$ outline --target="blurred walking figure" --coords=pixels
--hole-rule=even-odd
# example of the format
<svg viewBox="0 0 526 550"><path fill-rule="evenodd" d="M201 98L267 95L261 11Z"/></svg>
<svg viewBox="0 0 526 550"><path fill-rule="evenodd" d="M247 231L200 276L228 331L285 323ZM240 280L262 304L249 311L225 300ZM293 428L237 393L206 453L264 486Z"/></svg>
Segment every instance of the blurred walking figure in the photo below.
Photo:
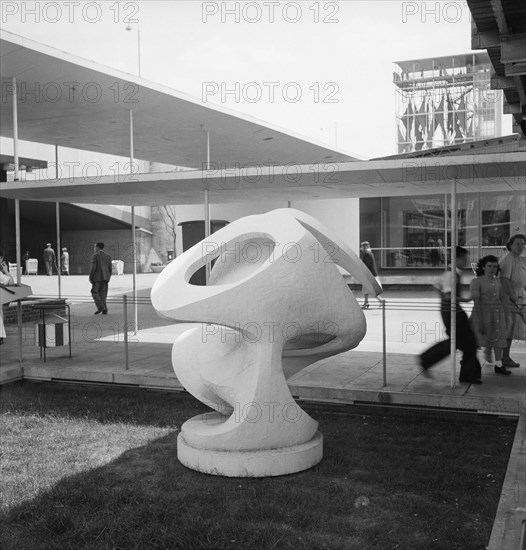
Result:
<svg viewBox="0 0 526 550"><path fill-rule="evenodd" d="M361 259L375 278L378 274L375 259L368 241L361 242L361 253L360 255ZM369 297L368 293L364 293L364 302L361 309L365 309L369 308Z"/></svg>
<svg viewBox="0 0 526 550"><path fill-rule="evenodd" d="M66 247L62 247L61 260L61 274L64 275L69 275L69 252L68 252Z"/></svg>
<svg viewBox="0 0 526 550"><path fill-rule="evenodd" d="M108 311L106 302L108 290L108 285L112 272L112 263L111 256L104 252L104 243L98 242L95 246L95 252L92 258L92 263L89 280L92 285L91 293L97 308L95 315L102 313L107 315Z"/></svg>
<svg viewBox="0 0 526 550"><path fill-rule="evenodd" d="M55 252L52 247L51 243L47 243L46 247L43 254L43 257L46 273L48 276L52 275L53 269L53 265L57 266L56 265L56 257Z"/></svg>
<svg viewBox="0 0 526 550"><path fill-rule="evenodd" d="M471 328L468 317L460 305L461 302L469 302L472 298L462 298L461 293L461 281L462 269L467 265L468 250L457 245L456 252L457 265L456 276L456 302L455 306L456 316L456 345L463 353L460 372L459 381L476 384L481 384L481 366L477 358L477 343L476 338ZM450 269L445 272L441 282L441 316L445 326L448 339L435 344L420 356L420 364L425 371L450 355L451 337L451 311L452 273Z"/></svg>
<svg viewBox="0 0 526 550"><path fill-rule="evenodd" d="M502 258L500 262L500 275L505 296L503 302L506 309L506 323L507 327L506 342L506 346L503 351L502 365L506 367L520 367L519 363L515 362L510 356L510 349L514 337L519 337L518 330L520 321L517 319L526 306L526 259L522 256L526 243L526 236L523 234L516 234L511 237L506 245L509 251L507 255Z"/></svg>
<svg viewBox="0 0 526 550"><path fill-rule="evenodd" d="M503 350L506 346L506 318L505 309L502 301L504 297L501 282L497 276L499 269L498 258L492 255L488 255L479 260L476 271L477 277L470 283L470 291L474 302L474 306L470 321L480 347L485 348L485 358L488 363L492 363L492 350L494 350L495 358L494 370L497 374L510 375L511 371L502 365L502 356Z"/></svg>

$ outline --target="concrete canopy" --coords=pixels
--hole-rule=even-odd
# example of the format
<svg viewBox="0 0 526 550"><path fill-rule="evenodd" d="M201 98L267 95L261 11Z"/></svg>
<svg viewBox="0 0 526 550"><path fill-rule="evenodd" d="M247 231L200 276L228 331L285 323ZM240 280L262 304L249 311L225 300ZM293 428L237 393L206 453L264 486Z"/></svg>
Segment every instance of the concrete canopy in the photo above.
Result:
<svg viewBox="0 0 526 550"><path fill-rule="evenodd" d="M130 155L129 111L133 109L134 141L134 157L143 160L192 168L206 167L207 153L206 132L210 132L212 165L231 167L253 163L280 164L355 160L352 156L321 145L250 117L226 109L130 74L109 68L5 31L0 31L0 71L2 91L0 136L13 137L12 78L16 76L18 100L18 139L126 157Z"/></svg>
<svg viewBox="0 0 526 550"><path fill-rule="evenodd" d="M82 178L1 183L0 195L7 198L99 204L144 205L173 204L197 204L203 201L203 190L208 189L211 202L224 203L252 200L295 200L416 195L447 193L451 191L451 182L456 179L458 193L483 192L526 192L526 165L523 151L515 152L425 158L365 161L329 164L317 164L258 167L234 170L187 171L178 173L140 174L133 176L121 176L118 182L114 176L99 177L93 182Z"/></svg>

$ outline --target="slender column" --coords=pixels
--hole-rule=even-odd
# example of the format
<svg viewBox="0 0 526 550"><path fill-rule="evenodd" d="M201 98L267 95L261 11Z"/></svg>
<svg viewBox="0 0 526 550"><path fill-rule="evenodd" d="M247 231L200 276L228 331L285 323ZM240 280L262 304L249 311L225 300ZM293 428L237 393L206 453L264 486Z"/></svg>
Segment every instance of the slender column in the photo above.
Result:
<svg viewBox="0 0 526 550"><path fill-rule="evenodd" d="M448 248L448 201L447 192L444 195L444 238L445 260L444 259L445 266L445 270L447 270L448 264L448 256L447 252Z"/></svg>
<svg viewBox="0 0 526 550"><path fill-rule="evenodd" d="M451 302L450 306L451 316L450 340L451 344L450 350L451 356L450 384L453 389L456 384L456 303L457 298L456 293L456 257L457 235L457 208L456 181L454 178L451 185L451 215L452 219L451 224Z"/></svg>
<svg viewBox="0 0 526 550"><path fill-rule="evenodd" d="M382 337L383 359L383 387L387 386L387 376L386 372L387 368L387 363L386 354L387 356L386 347L386 300L381 298L382 318Z"/></svg>
<svg viewBox="0 0 526 550"><path fill-rule="evenodd" d="M480 259L482 256L482 234L481 199L481 193L477 191L477 227L478 235L477 233L478 247L478 252L477 259Z"/></svg>
<svg viewBox="0 0 526 550"><path fill-rule="evenodd" d="M21 275L20 252L20 211L19 200L15 199L15 222L16 244L17 279L17 284L20 284ZM23 337L22 330L22 303L19 299L17 302L17 326L18 348L18 357L20 364L23 360L22 347L22 341Z"/></svg>
<svg viewBox="0 0 526 550"><path fill-rule="evenodd" d="M134 325L134 334L136 334L138 330L138 315L137 292L136 280L137 268L136 264L137 260L136 238L135 225L135 206L131 205L132 244L132 285L133 303ZM133 112L130 108L130 174L133 174L134 154L133 127Z"/></svg>
<svg viewBox="0 0 526 550"><path fill-rule="evenodd" d="M58 289L58 295L61 299L61 252L60 229L60 203L56 202L56 232L57 250L57 254L56 258L57 262Z"/></svg>
<svg viewBox="0 0 526 550"><path fill-rule="evenodd" d="M58 295L61 299L61 250L60 227L60 203L56 201L56 235L57 257L57 264L58 286ZM58 145L55 145L55 159L56 179L59 180L58 157Z"/></svg>
<svg viewBox="0 0 526 550"><path fill-rule="evenodd" d="M16 77L13 77L12 80L13 94L12 103L13 125L13 145L14 167L14 181L19 181L19 166L18 143L18 131L17 108L17 98Z"/></svg>
<svg viewBox="0 0 526 550"><path fill-rule="evenodd" d="M204 189L204 214L205 234L205 238L208 238L210 235L210 210L209 197L209 193L208 189ZM211 270L210 266L210 262L206 262L206 284L208 284L209 279Z"/></svg>
<svg viewBox="0 0 526 550"><path fill-rule="evenodd" d="M210 216L209 189L204 189L204 214L205 234L205 238L209 237L211 233ZM207 130L207 156L206 169L209 170L210 168L210 134ZM206 279L205 277L206 284L208 284L211 269L209 261L206 264Z"/></svg>
<svg viewBox="0 0 526 550"><path fill-rule="evenodd" d="M13 99L12 103L13 121L13 136L14 170L14 177L15 181L19 181L19 166L18 143L18 130L17 107L17 97L16 78L12 77L13 91ZM20 233L20 203L19 199L15 199L15 240L16 254L17 276L16 280L17 284L21 284L21 256ZM22 349L22 310L21 301L17 300L17 325L18 347L18 357L20 363L23 360Z"/></svg>

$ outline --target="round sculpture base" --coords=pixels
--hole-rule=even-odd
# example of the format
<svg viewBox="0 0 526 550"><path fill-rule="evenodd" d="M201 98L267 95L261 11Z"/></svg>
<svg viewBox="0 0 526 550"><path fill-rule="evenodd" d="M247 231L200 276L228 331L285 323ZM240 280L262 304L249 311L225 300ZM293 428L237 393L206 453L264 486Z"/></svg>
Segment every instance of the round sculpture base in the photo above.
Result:
<svg viewBox="0 0 526 550"><path fill-rule="evenodd" d="M312 467L321 461L323 454L323 435L318 431L310 441L299 445L288 447L255 451L230 451L210 450L192 447L185 441L182 433L178 435L177 455L180 462L188 468L204 473L229 477L266 477L290 474L302 471Z"/></svg>

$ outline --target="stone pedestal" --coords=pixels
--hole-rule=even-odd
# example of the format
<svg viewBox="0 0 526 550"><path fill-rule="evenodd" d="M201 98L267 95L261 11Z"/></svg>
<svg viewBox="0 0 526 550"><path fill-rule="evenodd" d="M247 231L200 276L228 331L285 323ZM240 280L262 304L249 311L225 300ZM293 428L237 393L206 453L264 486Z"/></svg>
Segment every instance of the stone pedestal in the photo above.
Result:
<svg viewBox="0 0 526 550"><path fill-rule="evenodd" d="M191 469L204 473L229 477L269 477L290 474L302 471L314 466L321 461L323 454L323 435L318 431L310 441L298 445L276 449L262 449L251 451L229 451L197 448L189 445L184 438L184 426L190 422L203 422L202 415L198 415L183 425L183 432L179 434L177 443L177 457L182 464Z"/></svg>

